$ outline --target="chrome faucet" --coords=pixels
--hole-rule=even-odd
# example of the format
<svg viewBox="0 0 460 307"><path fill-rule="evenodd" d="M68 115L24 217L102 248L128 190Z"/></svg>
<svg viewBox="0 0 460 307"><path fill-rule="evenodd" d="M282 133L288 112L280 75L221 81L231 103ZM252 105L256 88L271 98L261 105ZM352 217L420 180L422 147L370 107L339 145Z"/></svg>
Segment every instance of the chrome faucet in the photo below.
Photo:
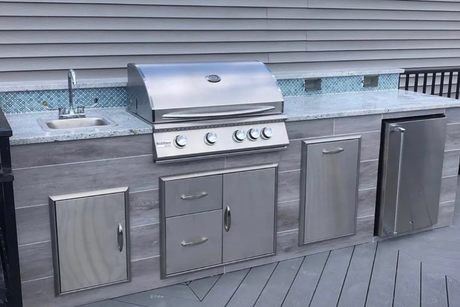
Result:
<svg viewBox="0 0 460 307"><path fill-rule="evenodd" d="M72 69L71 68L68 72L68 81L69 107L69 113L75 113L74 107L73 104L73 86L76 85L76 74L74 70Z"/></svg>
<svg viewBox="0 0 460 307"><path fill-rule="evenodd" d="M46 110L58 110L59 114L59 119L80 118L85 117L85 108L92 108L98 106L98 98L95 98L93 104L89 106L78 106L75 110L73 98L74 94L73 92L73 88L77 83L76 74L73 69L69 69L68 74L68 90L69 100L68 104L69 104L68 108L50 108L45 100L43 104Z"/></svg>

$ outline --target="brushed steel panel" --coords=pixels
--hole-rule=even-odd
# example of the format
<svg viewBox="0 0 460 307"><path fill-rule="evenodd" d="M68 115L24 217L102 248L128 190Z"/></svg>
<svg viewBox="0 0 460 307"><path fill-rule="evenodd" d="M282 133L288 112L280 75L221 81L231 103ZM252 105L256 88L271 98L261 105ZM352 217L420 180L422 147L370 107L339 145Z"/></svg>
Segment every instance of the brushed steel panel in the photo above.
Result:
<svg viewBox="0 0 460 307"><path fill-rule="evenodd" d="M222 208L222 176L220 175L197 177L189 179L182 179L165 182L164 186L165 200L165 213L166 217L195 213L212 210L217 210Z"/></svg>
<svg viewBox="0 0 460 307"><path fill-rule="evenodd" d="M332 141L325 140L319 143L303 143L302 153L301 190L299 245L350 235L356 232L357 197L358 187L360 137L346 140Z"/></svg>
<svg viewBox="0 0 460 307"><path fill-rule="evenodd" d="M227 231L223 230L223 261L224 263L267 254L273 254L275 250L275 237L276 225L275 208L276 204L277 168L264 169L226 174L223 175L224 181L223 204L224 208L229 207L231 211L231 228Z"/></svg>
<svg viewBox="0 0 460 307"><path fill-rule="evenodd" d="M165 253L166 275L168 275L176 273L214 265L222 263L222 210L217 210L208 212L187 215L177 217L167 218L165 223L166 241L165 245L166 249ZM197 242L204 238L208 239L200 244L188 244L186 243Z"/></svg>
<svg viewBox="0 0 460 307"><path fill-rule="evenodd" d="M59 197L57 201L51 198L53 207L52 217L55 223L53 227L55 231L55 236L54 240L56 253L55 258L55 270L59 270L56 290L57 294L61 294L129 280L129 243L127 211L127 195L123 193L110 193L116 190L108 190L109 194L94 196L86 196L75 193L78 197L66 199ZM120 238L117 229L121 226Z"/></svg>
<svg viewBox="0 0 460 307"><path fill-rule="evenodd" d="M380 200L379 223L379 236L385 236L403 233L433 225L437 223L439 207L446 132L447 119L442 115L436 117L418 118L402 120L386 121L384 127L384 148L382 160L382 172L379 189ZM391 131L390 125L398 125L405 129L403 142L401 142L401 133ZM399 169L399 156L402 151L401 166ZM398 188L398 175L400 184Z"/></svg>

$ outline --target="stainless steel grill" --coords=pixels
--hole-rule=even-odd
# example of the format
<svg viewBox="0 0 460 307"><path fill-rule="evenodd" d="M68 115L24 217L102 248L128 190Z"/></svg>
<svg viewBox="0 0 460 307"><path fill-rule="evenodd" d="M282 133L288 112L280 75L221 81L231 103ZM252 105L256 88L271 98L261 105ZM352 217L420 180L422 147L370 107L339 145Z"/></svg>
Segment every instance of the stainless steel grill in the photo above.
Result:
<svg viewBox="0 0 460 307"><path fill-rule="evenodd" d="M265 65L259 62L222 62L216 63L165 64L128 64L128 110L153 124L154 159L157 163L161 162L176 161L180 159L191 159L226 154L248 153L250 151L272 150L285 148L289 143L285 123L286 117L282 115L284 103L283 97L275 79Z"/></svg>

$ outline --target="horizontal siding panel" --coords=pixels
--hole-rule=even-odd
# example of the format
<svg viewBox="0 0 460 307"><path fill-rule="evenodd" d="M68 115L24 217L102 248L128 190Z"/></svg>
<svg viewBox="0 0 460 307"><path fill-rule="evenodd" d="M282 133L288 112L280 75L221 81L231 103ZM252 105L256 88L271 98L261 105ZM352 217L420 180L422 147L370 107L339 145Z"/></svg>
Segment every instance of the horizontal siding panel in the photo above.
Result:
<svg viewBox="0 0 460 307"><path fill-rule="evenodd" d="M17 44L42 44L65 43L80 44L91 43L164 43L209 42L238 42L271 41L275 42L282 41L306 41L306 31L249 31L245 30L233 31L147 31L143 30L119 31L68 31L64 30L48 31L34 31L32 36L30 31L0 31L0 45Z"/></svg>
<svg viewBox="0 0 460 307"><path fill-rule="evenodd" d="M18 58L10 59L0 58L0 72L5 71L26 71L49 70L62 70L71 68L78 69L99 69L126 68L128 63L170 63L193 62L231 61L236 61L257 60L263 62L268 62L268 54L264 53L252 53L250 54L215 54L193 55L176 55L154 56L113 56L91 57L72 57L30 58Z"/></svg>
<svg viewBox="0 0 460 307"><path fill-rule="evenodd" d="M402 59L380 60L366 60L323 62L295 62L295 61L283 63L273 63L268 65L273 72L306 71L335 70L351 70L362 69L364 70L386 68L416 68L424 66L429 67L439 67L458 66L459 60L458 58L434 58L430 59Z"/></svg>
<svg viewBox="0 0 460 307"><path fill-rule="evenodd" d="M456 12L460 11L460 2L448 2L416 1L418 0L408 1L372 0L326 0L328 1L320 0L308 0L308 8L313 8L347 9L370 9L387 10L389 9L394 10L413 11L413 9L427 11L437 11Z"/></svg>
<svg viewBox="0 0 460 307"><path fill-rule="evenodd" d="M460 49L443 49L439 50L410 50L382 51L378 50L368 51L340 52L300 52L278 53L269 53L269 59L271 63L296 62L316 62L339 61L373 60L378 61L397 59L412 59L416 58L420 59L439 58L457 58L460 62Z"/></svg>
<svg viewBox="0 0 460 307"><path fill-rule="evenodd" d="M109 4L132 5L158 5L181 6L210 6L210 0L45 0L49 3L55 3L70 4L74 3L83 4ZM212 0L212 6L233 7L307 7L307 0L286 0L282 1L276 0L231 0L233 1L225 0ZM46 1L40 0L10 1L0 0L0 2L7 3L42 3Z"/></svg>
<svg viewBox="0 0 460 307"><path fill-rule="evenodd" d="M266 18L266 8L255 8L217 7L210 6L205 8L193 6L152 6L140 5L136 6L97 4L62 4L40 3L0 3L0 16L63 17L123 17L146 18L250 18Z"/></svg>
<svg viewBox="0 0 460 307"><path fill-rule="evenodd" d="M353 40L343 41L309 41L307 45L307 51L357 51L370 50L368 51L377 50L402 50L425 49L460 49L460 40L436 40L434 41L427 39L425 40L392 40L382 41L378 40L370 41L357 41Z"/></svg>
<svg viewBox="0 0 460 307"><path fill-rule="evenodd" d="M218 54L225 53L229 54L244 53L280 52L301 51L306 51L306 42L254 42L222 43L165 43L143 44L136 43L128 44L57 44L35 45L23 46L25 45L0 45L0 53L3 58L33 57L60 57L64 54L66 57L97 56L114 56L119 55L123 56L140 55L183 55L185 52L187 55L202 54Z"/></svg>
<svg viewBox="0 0 460 307"><path fill-rule="evenodd" d="M126 64L130 62L154 63L235 60L260 60L268 64L274 71L338 69L399 68L446 66L460 66L460 1L336 0L212 0L34 0L10 1L0 0L0 81L50 79L60 79L68 68L78 69L82 78L124 78Z"/></svg>
<svg viewBox="0 0 460 307"><path fill-rule="evenodd" d="M401 30L395 29L397 30L336 30L332 31L324 30L311 30L307 31L307 37L308 41L335 41L342 40L346 41L349 40L380 40L384 41L389 40L412 40L410 39L420 40L427 39L432 40L455 39L460 39L460 31L456 30Z"/></svg>
<svg viewBox="0 0 460 307"><path fill-rule="evenodd" d="M0 29L5 30L54 30L58 29L65 30L126 30L130 29L135 30L139 29L146 30L211 30L243 30L247 29L258 30L267 30L266 19L244 19L240 20L236 19L179 19L157 18L85 18L71 17L67 18L61 17L2 17L0 20Z"/></svg>
<svg viewBox="0 0 460 307"><path fill-rule="evenodd" d="M460 20L460 12L432 11L418 11L417 6L414 5L412 11L377 10L347 9L297 9L275 8L268 8L268 17L276 19L313 19L336 20L415 20L420 21L424 20L431 21L446 20L456 21Z"/></svg>
<svg viewBox="0 0 460 307"><path fill-rule="evenodd" d="M20 71L0 72L0 82L10 82L13 80L16 82L24 82L42 80L63 81L67 81L68 69L58 70L50 70L46 70L30 71ZM93 70L95 69L81 69L77 71L78 77L77 75L78 80L89 80L114 79L112 78L121 79L127 79L127 72L125 67L123 68L101 69Z"/></svg>
<svg viewBox="0 0 460 307"><path fill-rule="evenodd" d="M267 21L269 29L284 30L290 30L294 29L301 30L363 30L460 30L460 22L455 21L395 21L373 20L315 20L311 19L301 20L281 20L271 19Z"/></svg>

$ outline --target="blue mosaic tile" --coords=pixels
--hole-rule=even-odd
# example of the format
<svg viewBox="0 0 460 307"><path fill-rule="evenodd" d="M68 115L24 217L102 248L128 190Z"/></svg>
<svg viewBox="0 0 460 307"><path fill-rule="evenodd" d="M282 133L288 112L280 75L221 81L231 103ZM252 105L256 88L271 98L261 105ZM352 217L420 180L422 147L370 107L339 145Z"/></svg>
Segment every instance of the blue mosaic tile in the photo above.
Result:
<svg viewBox="0 0 460 307"><path fill-rule="evenodd" d="M44 91L32 91L10 92L0 93L0 105L3 111L8 114L15 113L22 113L44 111L43 102L46 101L50 108L64 107L68 106L68 90L46 90ZM76 106L87 106L93 104L95 98L98 98L99 103L97 108L122 107L126 106L127 100L127 92L125 87L117 87L113 88L103 88L81 89L74 89L74 102Z"/></svg>
<svg viewBox="0 0 460 307"><path fill-rule="evenodd" d="M304 79L292 79L278 80L278 83L284 96L304 96L352 92L372 91L385 90L398 89L399 83L399 74L388 74L379 76L379 82L377 87L362 87L363 76L328 77L322 78L322 86L321 90L315 91L304 91Z"/></svg>

